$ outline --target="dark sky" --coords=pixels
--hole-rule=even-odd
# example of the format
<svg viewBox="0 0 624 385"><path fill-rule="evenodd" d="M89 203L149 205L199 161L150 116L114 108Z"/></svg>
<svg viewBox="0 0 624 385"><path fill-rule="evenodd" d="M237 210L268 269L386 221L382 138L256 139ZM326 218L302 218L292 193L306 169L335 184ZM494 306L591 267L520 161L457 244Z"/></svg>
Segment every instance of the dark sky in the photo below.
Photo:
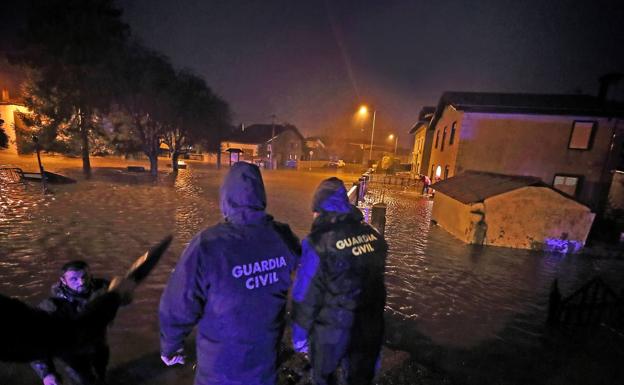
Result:
<svg viewBox="0 0 624 385"><path fill-rule="evenodd" d="M377 109L377 128L399 131L402 144L407 145L407 132L423 105L434 105L444 90L549 93L597 92L599 75L624 69L624 1L481 0L463 1L373 1L287 0L283 1L133 0L123 0L119 2L134 34L150 46L168 55L177 67L189 68L203 76L214 90L231 104L235 123L269 122L271 113L277 115L277 121L296 124L306 135L357 129L351 119L358 104L365 102Z"/></svg>

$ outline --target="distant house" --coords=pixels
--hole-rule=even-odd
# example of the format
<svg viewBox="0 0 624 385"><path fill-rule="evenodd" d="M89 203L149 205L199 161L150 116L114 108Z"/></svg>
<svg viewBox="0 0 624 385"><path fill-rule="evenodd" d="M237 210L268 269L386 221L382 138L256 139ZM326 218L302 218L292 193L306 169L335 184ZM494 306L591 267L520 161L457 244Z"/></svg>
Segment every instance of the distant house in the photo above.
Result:
<svg viewBox="0 0 624 385"><path fill-rule="evenodd" d="M432 178L446 179L460 174L466 170L474 170L506 174L535 176L554 188L571 196L595 210L599 210L605 202L612 176L611 172L618 162L617 156L622 146L622 134L624 130L624 108L622 104L608 103L599 98L585 95L547 95L459 92L446 92L441 97L427 129L432 138L428 169L424 172Z"/></svg>
<svg viewBox="0 0 624 385"><path fill-rule="evenodd" d="M305 139L304 146L303 159L308 160L329 160L329 152L327 147L322 138L318 137L309 137Z"/></svg>
<svg viewBox="0 0 624 385"><path fill-rule="evenodd" d="M292 125L255 124L245 127L238 128L233 130L225 136L221 143L221 152L229 157L230 161L247 161L256 163L268 168L296 167L298 161L300 161L303 153L304 139L296 127Z"/></svg>
<svg viewBox="0 0 624 385"><path fill-rule="evenodd" d="M30 111L24 106L22 101L11 97L7 88L2 88L0 92L0 117L4 122L2 126L9 140L8 143L8 147L5 149L0 148L0 150L6 153L17 154L20 152L20 148L18 148L18 144L16 128L24 128L25 124L21 118L19 113L27 113Z"/></svg>
<svg viewBox="0 0 624 385"><path fill-rule="evenodd" d="M433 136L433 131L428 129L432 118L435 112L435 107L431 106L426 106L421 109L418 120L410 130L409 133L414 135L414 144L410 163L412 164L411 171L412 175L416 176L420 174L427 174L427 170L429 169L429 161Z"/></svg>
<svg viewBox="0 0 624 385"><path fill-rule="evenodd" d="M564 252L577 252L584 246L595 216L588 207L567 196L544 183L537 177L508 175L480 172L467 171L459 175L436 183L432 186L436 191L434 199L432 218L435 222L460 240L467 243L528 249L549 250Z"/></svg>

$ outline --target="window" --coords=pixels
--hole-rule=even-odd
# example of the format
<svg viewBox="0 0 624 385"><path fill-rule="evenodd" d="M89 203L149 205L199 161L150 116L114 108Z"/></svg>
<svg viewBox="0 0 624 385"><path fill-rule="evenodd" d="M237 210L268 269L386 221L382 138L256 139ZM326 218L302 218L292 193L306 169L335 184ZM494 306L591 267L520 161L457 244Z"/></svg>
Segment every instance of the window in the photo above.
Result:
<svg viewBox="0 0 624 385"><path fill-rule="evenodd" d="M555 175L553 183L554 188L571 196L576 196L581 179L581 176L559 175Z"/></svg>
<svg viewBox="0 0 624 385"><path fill-rule="evenodd" d="M592 121L574 121L568 147L569 149L586 150L590 149L592 144L596 123Z"/></svg>
<svg viewBox="0 0 624 385"><path fill-rule="evenodd" d="M445 142L447 131L447 127L444 127L444 129L442 138L441 147L441 151L443 151L444 150Z"/></svg>
<svg viewBox="0 0 624 385"><path fill-rule="evenodd" d="M449 145L452 145L454 143L454 139L456 131L456 122L453 122L452 124L450 136L449 141Z"/></svg>
<svg viewBox="0 0 624 385"><path fill-rule="evenodd" d="M449 165L446 165L444 171L444 179L447 179L448 178L449 170Z"/></svg>
<svg viewBox="0 0 624 385"><path fill-rule="evenodd" d="M435 147L436 148L438 148L439 136L439 130L436 131Z"/></svg>

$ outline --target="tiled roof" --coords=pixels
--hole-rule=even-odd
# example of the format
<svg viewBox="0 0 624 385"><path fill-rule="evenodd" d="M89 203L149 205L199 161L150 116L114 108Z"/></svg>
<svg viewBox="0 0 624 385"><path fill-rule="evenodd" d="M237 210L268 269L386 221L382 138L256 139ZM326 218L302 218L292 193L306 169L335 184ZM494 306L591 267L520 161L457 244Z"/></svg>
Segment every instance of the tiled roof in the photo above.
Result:
<svg viewBox="0 0 624 385"><path fill-rule="evenodd" d="M529 176L510 175L473 171L467 171L459 175L436 183L432 185L434 189L454 199L466 204L481 202L488 198L498 195L520 188L528 186L546 186L539 177Z"/></svg>

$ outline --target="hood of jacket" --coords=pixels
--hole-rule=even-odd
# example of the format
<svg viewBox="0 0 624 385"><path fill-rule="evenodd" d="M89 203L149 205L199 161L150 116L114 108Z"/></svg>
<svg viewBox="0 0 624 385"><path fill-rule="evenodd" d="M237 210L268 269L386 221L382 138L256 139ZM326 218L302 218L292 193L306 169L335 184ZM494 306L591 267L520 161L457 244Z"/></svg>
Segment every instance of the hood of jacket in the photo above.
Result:
<svg viewBox="0 0 624 385"><path fill-rule="evenodd" d="M255 165L244 162L238 162L233 164L230 170L226 176L220 189L220 207L223 215L228 222L239 224L250 224L259 222L265 219L266 215L265 211L266 207L266 195L263 180L259 168Z"/></svg>

